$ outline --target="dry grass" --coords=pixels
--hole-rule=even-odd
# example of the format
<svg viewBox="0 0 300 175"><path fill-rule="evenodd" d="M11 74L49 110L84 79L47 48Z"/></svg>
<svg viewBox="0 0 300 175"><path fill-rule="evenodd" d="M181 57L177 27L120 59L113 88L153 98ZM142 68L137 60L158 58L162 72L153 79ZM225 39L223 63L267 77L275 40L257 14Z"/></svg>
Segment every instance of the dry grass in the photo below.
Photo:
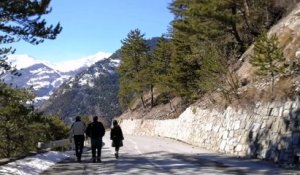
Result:
<svg viewBox="0 0 300 175"><path fill-rule="evenodd" d="M280 42L280 47L284 47L288 45L293 39L292 34L293 31L292 30L288 28L284 28L280 33L278 36L279 44Z"/></svg>
<svg viewBox="0 0 300 175"><path fill-rule="evenodd" d="M295 79L292 77L282 77L277 81L275 85L274 92L273 96L274 100L279 101L285 101L289 99L295 99L296 95L296 93L295 88L296 90L295 83Z"/></svg>
<svg viewBox="0 0 300 175"><path fill-rule="evenodd" d="M243 107L249 107L254 106L256 102L269 103L269 102L278 101L285 101L290 99L293 100L296 98L296 90L295 84L296 78L290 77L281 77L276 82L274 88L274 92L271 91L271 88L270 83L265 85L263 88L258 88L254 86L248 87L240 94L239 98L232 101L232 105L238 107L238 106Z"/></svg>
<svg viewBox="0 0 300 175"><path fill-rule="evenodd" d="M256 82L256 84L250 84L246 86L239 89L239 95L237 96L230 93L218 92L205 97L209 103L210 101L210 105L206 103L207 106L212 106L219 109L224 109L228 106L239 108L250 109L250 110L254 108L257 102L267 103L275 101L279 101L294 100L297 95L295 82L299 81L300 77L294 76L295 77L289 76L291 77L282 77L277 80L274 87L274 91L272 94L270 83L268 79L262 80L262 78L260 82Z"/></svg>

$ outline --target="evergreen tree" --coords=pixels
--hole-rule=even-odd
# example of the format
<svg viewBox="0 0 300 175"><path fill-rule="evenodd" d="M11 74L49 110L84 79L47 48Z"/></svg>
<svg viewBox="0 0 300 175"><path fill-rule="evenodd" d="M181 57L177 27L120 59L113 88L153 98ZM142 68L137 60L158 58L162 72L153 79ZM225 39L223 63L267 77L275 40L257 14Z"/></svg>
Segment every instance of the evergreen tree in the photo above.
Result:
<svg viewBox="0 0 300 175"><path fill-rule="evenodd" d="M221 54L219 52L213 44L207 43L207 44L200 46L202 47L197 50L199 51L193 51L198 55L200 63L201 63L201 67L198 71L199 77L198 82L198 86L202 93L212 92L213 91L217 88L221 87L224 82L223 79L228 69L225 60L222 60Z"/></svg>
<svg viewBox="0 0 300 175"><path fill-rule="evenodd" d="M149 85L147 79L148 74L146 74L146 69L149 64L149 49L144 38L144 34L141 34L140 29L136 29L128 33L127 38L121 41L123 45L121 48L121 55L122 61L120 67L117 69L120 74L120 91L119 95L121 104L127 103L129 101L133 100L132 97L139 96L141 100L144 107L145 107L145 104L143 95L145 91Z"/></svg>
<svg viewBox="0 0 300 175"><path fill-rule="evenodd" d="M57 117L45 117L40 113L36 112L33 107L33 103L34 95L26 90L22 89L13 89L4 83L0 83L0 139L0 158L8 158L23 154L36 149L37 142L42 141L46 142L47 141L60 139L68 137L69 128Z"/></svg>
<svg viewBox="0 0 300 175"><path fill-rule="evenodd" d="M274 90L275 76L279 74L285 72L286 68L284 64L285 60L283 53L279 46L278 38L274 35L268 37L267 32L263 32L259 38L257 40L254 45L254 53L250 60L250 62L253 66L258 67L257 74L261 75L270 76L271 76L271 84L272 94Z"/></svg>
<svg viewBox="0 0 300 175"><path fill-rule="evenodd" d="M176 16L172 22L172 39L175 50L172 60L171 67L171 77L176 94L188 99L198 98L199 94L214 89L221 79L217 78L218 82L212 84L209 80L225 71L227 66L236 60L246 49L253 41L255 37L261 33L262 29L269 28L282 16L283 9L275 6L272 2L265 0L261 1L231 0L212 0L208 1L186 0L174 0L170 5L170 10Z"/></svg>
<svg viewBox="0 0 300 175"><path fill-rule="evenodd" d="M32 134L28 133L29 129L29 125L32 109L32 108L25 103L33 99L33 95L28 93L24 90L18 90L12 89L8 86L2 83L0 85L0 106L1 104L0 113L0 118L1 122L0 125L0 134L1 138L0 149L1 156L9 157L13 156L20 151L22 153L30 147L30 140L28 137Z"/></svg>
<svg viewBox="0 0 300 175"><path fill-rule="evenodd" d="M3 45L0 49L0 66L5 70L10 70L11 66L5 62L7 54L11 54L14 53L14 49L10 47L5 47L4 45L16 42L20 40L23 40L32 44L36 45L44 41L44 39L55 39L57 35L61 32L62 28L60 24L47 26L46 21L41 17L51 12L51 9L49 8L50 0L1 0L0 5L0 32L1 30L0 39L0 45Z"/></svg>
<svg viewBox="0 0 300 175"><path fill-rule="evenodd" d="M171 61L171 68L170 72L172 85L172 90L173 88L176 94L176 95L180 96L186 99L187 100L195 98L197 98L198 90L197 84L197 80L199 76L198 71L199 70L201 65L200 64L196 59L192 59L192 54L193 54L191 45L190 45L189 41L183 39L189 36L187 34L174 32L173 35L173 42L175 49L175 51L173 57Z"/></svg>
<svg viewBox="0 0 300 175"><path fill-rule="evenodd" d="M168 98L169 103L170 101L174 92L172 88L173 87L173 83L171 77L170 79L171 69L171 62L174 49L171 39L164 36L162 36L159 40L156 47L153 51L153 60L151 66L152 73L154 80L154 84L159 92ZM172 106L170 102L170 107L172 110Z"/></svg>
<svg viewBox="0 0 300 175"><path fill-rule="evenodd" d="M46 117L44 122L46 126L46 131L45 129L44 134L46 134L46 140L49 141L59 140L68 138L70 129L59 116L50 116Z"/></svg>
<svg viewBox="0 0 300 175"><path fill-rule="evenodd" d="M173 22L173 27L175 32L179 32L187 34L187 40L191 40L191 44L195 44L199 41L207 41L212 42L222 50L228 52L232 55L238 54L237 56L243 53L247 48L261 32L264 29L268 29L280 19L284 11L284 9L274 5L277 3L267 0L258 1L254 0L217 0L203 1L175 0L170 6L171 11L175 14L175 19Z"/></svg>

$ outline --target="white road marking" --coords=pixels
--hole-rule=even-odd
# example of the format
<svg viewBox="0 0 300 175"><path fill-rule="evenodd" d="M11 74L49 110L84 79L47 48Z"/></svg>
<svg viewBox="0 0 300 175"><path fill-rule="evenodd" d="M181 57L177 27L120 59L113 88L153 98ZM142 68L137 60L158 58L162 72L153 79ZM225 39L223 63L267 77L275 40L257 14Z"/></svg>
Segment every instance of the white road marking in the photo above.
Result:
<svg viewBox="0 0 300 175"><path fill-rule="evenodd" d="M134 145L134 149L135 149L137 153L142 155L143 154L138 147L136 142L131 139L127 139ZM147 161L155 167L162 170L164 169L159 165L150 159L146 159Z"/></svg>

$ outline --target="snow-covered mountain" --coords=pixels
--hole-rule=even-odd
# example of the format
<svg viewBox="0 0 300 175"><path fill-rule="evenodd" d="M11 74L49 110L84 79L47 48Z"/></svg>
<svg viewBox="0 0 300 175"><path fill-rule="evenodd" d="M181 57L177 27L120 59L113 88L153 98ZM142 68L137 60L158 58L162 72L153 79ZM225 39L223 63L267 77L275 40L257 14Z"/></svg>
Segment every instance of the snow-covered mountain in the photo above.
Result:
<svg viewBox="0 0 300 175"><path fill-rule="evenodd" d="M78 115L83 116L89 116L96 115L100 116L103 123L108 126L111 118L120 114L121 114L121 110L120 106L118 102L118 82L119 76L117 72L117 68L120 63L120 59L118 54L114 54L107 59L101 60L96 63L87 69L78 74L74 77L70 79L65 82L51 95L50 99L45 102L40 109L46 113L51 115L56 114L60 115L66 122L71 122L74 117Z"/></svg>
<svg viewBox="0 0 300 175"><path fill-rule="evenodd" d="M17 67L22 75L20 77L7 74L1 77L6 83L10 84L15 87L24 88L31 88L36 95L35 101L38 108L44 101L48 99L51 94L64 82L87 68L92 65L97 61L102 60L106 57L109 57L110 53L106 53L98 52L100 53L77 60L62 62L58 64L50 63L49 62L36 59L27 55L10 55L8 61L12 65Z"/></svg>
<svg viewBox="0 0 300 175"><path fill-rule="evenodd" d="M11 84L15 87L26 88L31 88L33 92L34 92L36 96L35 101L36 99L36 105L39 106L42 101L47 100L52 93L54 89L58 88L63 82L63 81L67 80L70 76L66 75L63 75L59 72L53 69L42 63L37 63L25 68L24 68L18 71L22 74L20 77L14 76L10 74L5 75L3 78L6 83Z"/></svg>
<svg viewBox="0 0 300 175"><path fill-rule="evenodd" d="M61 72L72 72L85 69L91 66L95 63L99 61L109 57L112 54L110 53L100 52L96 53L96 54L81 58L77 60L71 60L59 62L54 65L54 68L60 71Z"/></svg>

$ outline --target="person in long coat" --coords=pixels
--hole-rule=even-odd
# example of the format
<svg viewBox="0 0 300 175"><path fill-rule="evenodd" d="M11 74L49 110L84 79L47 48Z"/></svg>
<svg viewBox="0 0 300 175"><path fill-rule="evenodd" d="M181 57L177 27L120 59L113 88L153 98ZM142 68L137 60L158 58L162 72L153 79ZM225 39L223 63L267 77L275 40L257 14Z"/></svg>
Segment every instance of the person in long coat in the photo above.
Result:
<svg viewBox="0 0 300 175"><path fill-rule="evenodd" d="M102 162L101 159L102 140L102 139L105 134L105 129L102 123L98 121L98 117L96 116L93 117L93 122L89 124L86 130L86 135L91 138L91 143L92 155L92 159L95 164L96 160L96 150L97 152L97 162Z"/></svg>
<svg viewBox="0 0 300 175"><path fill-rule="evenodd" d="M123 147L123 141L124 139L121 127L118 124L117 120L114 120L113 123L113 128L111 129L110 138L112 141L112 146L115 147L115 156L117 160L119 156L119 149L122 145Z"/></svg>

